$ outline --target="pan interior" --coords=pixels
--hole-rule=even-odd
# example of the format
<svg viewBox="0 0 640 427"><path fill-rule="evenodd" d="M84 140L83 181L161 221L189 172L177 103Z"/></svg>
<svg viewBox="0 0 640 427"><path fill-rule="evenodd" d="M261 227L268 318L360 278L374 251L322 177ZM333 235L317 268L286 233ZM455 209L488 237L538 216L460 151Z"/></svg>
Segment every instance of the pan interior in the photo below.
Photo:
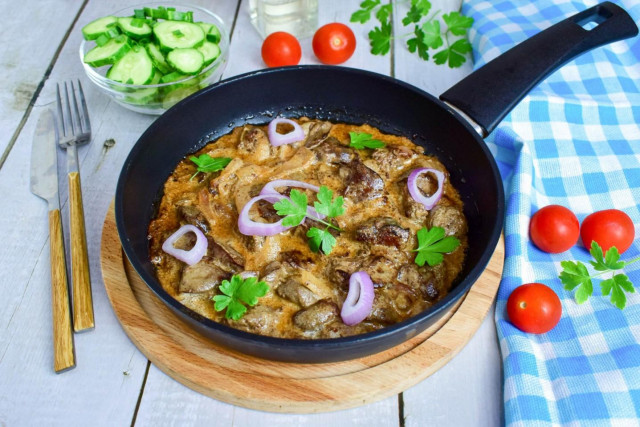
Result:
<svg viewBox="0 0 640 427"><path fill-rule="evenodd" d="M502 224L502 197L501 183L491 156L483 142L471 128L460 121L437 99L411 86L377 74L337 67L292 67L262 71L231 79L210 87L183 101L160 117L139 139L126 161L119 180L116 195L116 220L125 253L141 276L157 294L161 286L155 281L153 267L149 260L147 229L165 181L181 158L243 124L265 124L277 116L292 117L304 116L336 122L359 124L367 123L387 133L405 136L425 148L426 154L437 156L450 172L452 182L462 196L469 225L469 245L465 266L458 282L447 298L457 299L473 282L489 259L497 240ZM466 280L470 273L475 276L472 281Z"/></svg>

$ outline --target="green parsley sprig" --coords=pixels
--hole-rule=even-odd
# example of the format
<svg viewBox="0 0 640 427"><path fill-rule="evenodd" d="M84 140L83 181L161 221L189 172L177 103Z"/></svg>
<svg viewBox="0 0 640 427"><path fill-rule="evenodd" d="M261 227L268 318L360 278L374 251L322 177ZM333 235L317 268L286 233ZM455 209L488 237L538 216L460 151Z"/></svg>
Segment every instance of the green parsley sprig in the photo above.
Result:
<svg viewBox="0 0 640 427"><path fill-rule="evenodd" d="M223 280L219 288L223 295L217 295L211 298L215 303L214 307L216 311L221 311L226 309L225 316L227 319L238 320L245 314L247 308L244 304L251 306L255 306L258 302L258 298L265 296L269 290L269 286L263 281L258 282L257 277L248 277L244 279L239 275L235 275L229 280Z"/></svg>
<svg viewBox="0 0 640 427"><path fill-rule="evenodd" d="M339 231L344 231L328 222L312 216L307 216L307 207L308 199L306 194L299 191L293 188L288 199L283 199L277 202L273 205L276 210L277 214L284 217L282 224L289 227L300 225L305 217L324 225L324 230L316 227L311 227L306 234L309 239L308 243L313 252L321 251L327 255L331 252L336 243L335 237L330 233L329 228ZM339 196L333 199L333 193L327 186L320 186L314 206L317 212L324 215L328 218L334 218L340 215L344 214L343 197Z"/></svg>
<svg viewBox="0 0 640 427"><path fill-rule="evenodd" d="M443 254L452 252L460 245L460 241L454 236L445 236L445 230L441 227L433 227L430 229L423 227L417 233L418 243L418 247L411 251L418 253L415 259L415 263L420 266L424 266L425 262L430 266L434 266L440 264L444 259Z"/></svg>
<svg viewBox="0 0 640 427"><path fill-rule="evenodd" d="M456 11L442 15L442 20L446 26L446 31L443 31L443 26L438 16L442 11L438 10L430 14L432 5L429 0L410 0L410 6L402 21L403 26L407 27L413 25L413 31L400 37L411 37L406 40L408 50L413 53L417 53L419 57L426 61L430 59L429 50L434 50L444 47L432 56L435 63L439 65L446 64L451 68L460 67L466 60L466 54L472 51L471 45L465 37L473 22L473 18L465 16ZM381 4L381 0L364 0L357 11L352 14L350 22L368 23L373 13L380 24L369 32L371 53L375 55L386 55L390 50L392 40L397 36L393 36L393 27L391 22L392 10L392 3Z"/></svg>
<svg viewBox="0 0 640 427"><path fill-rule="evenodd" d="M594 269L600 273L591 275L585 265L579 261L562 261L561 265L563 269L559 276L563 284L565 289L570 291L576 289L575 296L576 302L580 304L584 303L593 293L593 280L600 276L611 273L611 277L600 282L602 294L606 296L610 295L610 302L620 309L623 309L626 305L626 297L625 292L631 293L635 292L634 286L626 275L622 273L615 274L615 272L622 269L626 266L640 260L640 257L627 261L620 261L620 255L616 247L612 245L603 256L603 251L596 241L592 241L590 253L595 260L589 262Z"/></svg>
<svg viewBox="0 0 640 427"><path fill-rule="evenodd" d="M203 154L198 157L192 155L189 159L196 164L197 168L196 173L189 179L191 180L200 172L207 173L214 172L222 170L231 162L232 158L222 157L213 157L207 154Z"/></svg>
<svg viewBox="0 0 640 427"><path fill-rule="evenodd" d="M349 132L350 140L350 147L352 147L361 150L367 148L374 149L386 147L383 141L377 139L373 139L371 134L363 132L355 132L351 131L353 132Z"/></svg>

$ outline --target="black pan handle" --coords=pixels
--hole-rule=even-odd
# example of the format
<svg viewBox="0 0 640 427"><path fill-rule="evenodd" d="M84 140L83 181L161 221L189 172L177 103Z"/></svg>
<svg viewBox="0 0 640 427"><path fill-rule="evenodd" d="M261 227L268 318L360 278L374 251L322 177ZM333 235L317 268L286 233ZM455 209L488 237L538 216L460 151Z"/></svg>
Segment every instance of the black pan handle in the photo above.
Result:
<svg viewBox="0 0 640 427"><path fill-rule="evenodd" d="M599 46L638 35L638 28L631 17L625 10L610 2L603 2L568 18L526 40L483 66L442 94L440 98L468 116L480 126L487 136L497 125L519 102L523 97L541 81L565 63L579 55ZM592 22L598 25L588 31L582 25Z"/></svg>

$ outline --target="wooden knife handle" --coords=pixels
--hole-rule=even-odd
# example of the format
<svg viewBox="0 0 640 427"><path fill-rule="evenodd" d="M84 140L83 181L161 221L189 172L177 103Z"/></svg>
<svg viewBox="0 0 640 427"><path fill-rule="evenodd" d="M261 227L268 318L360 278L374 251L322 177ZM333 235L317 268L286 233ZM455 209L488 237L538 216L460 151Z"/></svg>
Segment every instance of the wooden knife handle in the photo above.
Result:
<svg viewBox="0 0 640 427"><path fill-rule="evenodd" d="M81 189L80 176L78 172L69 172L68 177L70 204L71 249L73 302L73 310L74 320L73 324L75 332L79 332L94 327L94 318L86 238L82 196Z"/></svg>
<svg viewBox="0 0 640 427"><path fill-rule="evenodd" d="M49 211L50 252L53 326L54 369L57 373L75 367L75 357L73 343L67 279L64 246L60 213L59 209Z"/></svg>

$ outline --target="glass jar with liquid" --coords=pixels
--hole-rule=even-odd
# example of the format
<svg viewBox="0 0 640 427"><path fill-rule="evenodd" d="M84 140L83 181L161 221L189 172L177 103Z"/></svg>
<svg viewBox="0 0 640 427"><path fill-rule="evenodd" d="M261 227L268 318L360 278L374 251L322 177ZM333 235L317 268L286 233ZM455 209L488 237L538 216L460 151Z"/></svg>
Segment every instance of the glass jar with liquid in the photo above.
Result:
<svg viewBox="0 0 640 427"><path fill-rule="evenodd" d="M263 38L276 31L284 31L290 33L299 39L312 36L317 28L318 24L318 0L249 0L251 22Z"/></svg>

